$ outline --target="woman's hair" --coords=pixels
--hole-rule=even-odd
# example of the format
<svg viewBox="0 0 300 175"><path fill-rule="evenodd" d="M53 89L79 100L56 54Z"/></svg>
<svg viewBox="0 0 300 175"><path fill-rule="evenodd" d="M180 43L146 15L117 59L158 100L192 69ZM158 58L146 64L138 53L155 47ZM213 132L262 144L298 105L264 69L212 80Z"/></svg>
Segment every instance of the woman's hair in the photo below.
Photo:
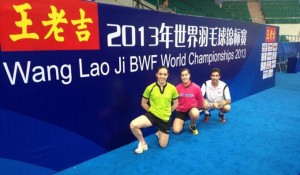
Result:
<svg viewBox="0 0 300 175"><path fill-rule="evenodd" d="M182 70L181 68L180 75L183 71L187 71L190 75L190 70L187 68L183 68Z"/></svg>
<svg viewBox="0 0 300 175"><path fill-rule="evenodd" d="M157 69L156 73L158 73L160 69L166 69L168 73L168 68L165 66L159 66Z"/></svg>

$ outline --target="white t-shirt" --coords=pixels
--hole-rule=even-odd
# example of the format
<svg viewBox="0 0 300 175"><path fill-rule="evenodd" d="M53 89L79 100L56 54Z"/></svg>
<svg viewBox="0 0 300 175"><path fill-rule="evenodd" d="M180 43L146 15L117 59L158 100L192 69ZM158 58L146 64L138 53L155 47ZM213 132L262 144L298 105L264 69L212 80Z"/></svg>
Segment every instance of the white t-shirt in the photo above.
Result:
<svg viewBox="0 0 300 175"><path fill-rule="evenodd" d="M220 96L222 96L227 100L231 99L230 92L228 86L222 81L220 79L217 87L213 87L212 84L211 80L209 80L202 84L201 90L204 98L206 95L206 99L211 102L213 102L214 99Z"/></svg>

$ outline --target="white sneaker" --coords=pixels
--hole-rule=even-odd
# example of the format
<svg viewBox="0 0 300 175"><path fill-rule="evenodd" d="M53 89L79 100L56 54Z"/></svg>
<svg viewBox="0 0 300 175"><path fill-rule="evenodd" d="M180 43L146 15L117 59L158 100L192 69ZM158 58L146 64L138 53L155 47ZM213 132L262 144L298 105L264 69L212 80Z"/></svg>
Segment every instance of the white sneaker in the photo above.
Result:
<svg viewBox="0 0 300 175"><path fill-rule="evenodd" d="M140 141L136 150L135 148L135 153L138 154L144 153L142 152L148 150L148 148L147 144L143 145L142 145Z"/></svg>

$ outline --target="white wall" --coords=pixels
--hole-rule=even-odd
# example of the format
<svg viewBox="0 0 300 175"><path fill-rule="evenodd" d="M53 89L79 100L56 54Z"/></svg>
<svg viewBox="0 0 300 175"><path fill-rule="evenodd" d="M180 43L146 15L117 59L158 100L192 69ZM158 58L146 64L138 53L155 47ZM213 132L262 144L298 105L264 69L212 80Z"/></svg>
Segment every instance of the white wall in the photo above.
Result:
<svg viewBox="0 0 300 175"><path fill-rule="evenodd" d="M271 25L280 27L279 35L287 35L286 38L287 39L291 42L300 42L300 24L273 24Z"/></svg>
<svg viewBox="0 0 300 175"><path fill-rule="evenodd" d="M300 24L271 24L271 25L280 27L280 35L292 35L299 36L300 38Z"/></svg>

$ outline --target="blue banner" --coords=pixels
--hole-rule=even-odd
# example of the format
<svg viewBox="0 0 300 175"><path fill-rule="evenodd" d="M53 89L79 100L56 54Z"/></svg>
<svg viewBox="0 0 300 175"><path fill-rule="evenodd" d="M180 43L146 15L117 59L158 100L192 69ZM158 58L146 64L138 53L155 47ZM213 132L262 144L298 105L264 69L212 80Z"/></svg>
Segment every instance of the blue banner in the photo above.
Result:
<svg viewBox="0 0 300 175"><path fill-rule="evenodd" d="M222 71L221 79L227 83L230 88L232 100L236 101L274 86L278 35L278 28L269 26L238 21L172 14L118 6L85 2L86 7L76 7L59 6L60 1L53 4L44 3L43 12L35 8L33 1L19 1L15 8L6 0L7 8L1 8L1 15L11 13L12 18L7 19L8 23L1 22L1 31L6 27L13 28L1 34L0 73L0 131L0 157L28 163L58 171L105 153L135 140L130 131L129 124L131 120L144 112L140 105L142 94L146 86L155 81L155 72L157 67L163 65L169 68L169 82L176 85L180 82L180 70L187 66L191 71L193 81L200 85L206 80L210 78L210 70L214 67L219 67ZM23 38L12 42L12 36L17 37L16 32L23 33L22 37L29 37L24 35L24 28L27 27L28 31L34 32L30 25L21 27L14 24L27 12L32 21L32 26L39 24L35 32L39 39ZM56 14L60 14L61 19L52 34L50 26L42 25L48 23L47 13ZM97 26L97 31L90 30L91 47L82 44L78 32L88 32L89 27ZM25 11L23 5L27 2L32 5L31 10L38 10L39 18L31 17L29 7ZM77 18L91 23L85 23L86 30L74 27ZM96 9L97 16L92 18L92 13L83 13L91 8ZM63 10L67 14L71 11L75 11L78 15L63 17ZM145 129L145 136L153 133L154 129ZM69 25L70 32L63 32L64 25ZM73 48L63 42L75 44Z"/></svg>

